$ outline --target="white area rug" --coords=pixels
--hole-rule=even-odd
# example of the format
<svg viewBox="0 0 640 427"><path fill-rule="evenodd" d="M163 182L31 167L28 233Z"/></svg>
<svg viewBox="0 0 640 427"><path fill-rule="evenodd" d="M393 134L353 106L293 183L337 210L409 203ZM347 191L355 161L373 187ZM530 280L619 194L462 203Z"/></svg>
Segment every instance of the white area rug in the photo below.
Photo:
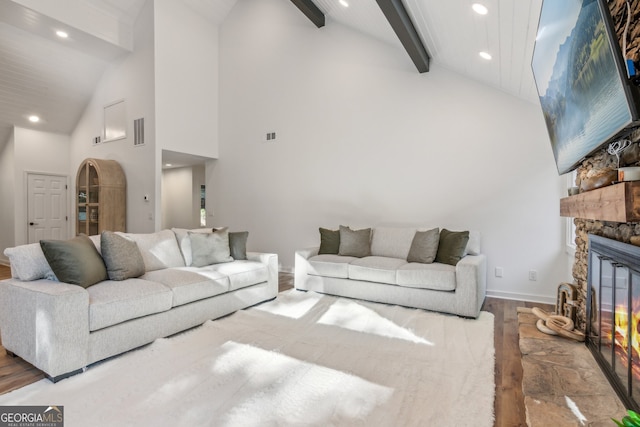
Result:
<svg viewBox="0 0 640 427"><path fill-rule="evenodd" d="M344 426L348 425L385 426L493 426L494 378L493 314L482 312L477 321L422 311L301 292L293 290L282 294L275 300L215 321L208 321L203 326L170 338L157 340L151 345L89 368L86 372L54 384L46 379L0 397L0 405L64 405L65 426Z"/></svg>

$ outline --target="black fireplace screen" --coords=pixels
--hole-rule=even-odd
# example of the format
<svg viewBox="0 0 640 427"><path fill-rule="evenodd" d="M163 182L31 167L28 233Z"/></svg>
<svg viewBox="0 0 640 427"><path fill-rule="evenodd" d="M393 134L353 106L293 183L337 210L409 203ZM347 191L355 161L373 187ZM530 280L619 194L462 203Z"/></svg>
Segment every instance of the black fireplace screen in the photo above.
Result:
<svg viewBox="0 0 640 427"><path fill-rule="evenodd" d="M640 410L640 256L640 247L593 235L589 235L589 244L588 283L589 287L587 311L586 343L610 382L627 408Z"/></svg>

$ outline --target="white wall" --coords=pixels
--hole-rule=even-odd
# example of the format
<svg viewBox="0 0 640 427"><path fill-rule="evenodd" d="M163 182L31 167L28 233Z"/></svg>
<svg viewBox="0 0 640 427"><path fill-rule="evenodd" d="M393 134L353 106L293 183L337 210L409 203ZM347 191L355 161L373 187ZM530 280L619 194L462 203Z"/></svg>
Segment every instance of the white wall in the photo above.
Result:
<svg viewBox="0 0 640 427"><path fill-rule="evenodd" d="M201 227L200 222L200 186L205 183L205 170L203 165L196 165L192 166L162 170L162 228L165 229L174 227L191 229Z"/></svg>
<svg viewBox="0 0 640 427"><path fill-rule="evenodd" d="M159 201L156 195L159 188L160 172L156 167L155 146L154 50L153 33L153 2L148 0L135 23L135 50L110 67L103 76L91 100L71 137L71 170L74 177L77 169L85 158L112 159L118 161L123 168L127 179L127 232L148 232L156 230L156 212L159 212ZM93 145L92 139L102 134L104 106L121 99L125 101L127 132L125 139ZM145 118L145 146L133 146L133 121L139 118ZM143 200L145 195L150 195L150 201ZM73 185L75 190L75 179Z"/></svg>
<svg viewBox="0 0 640 427"><path fill-rule="evenodd" d="M14 220L15 218L15 188L14 143L13 131L8 140L0 148L0 181L3 185L0 185L0 199L2 202L0 205L0 263L4 264L8 264L8 259L3 253L5 248L15 246Z"/></svg>
<svg viewBox="0 0 640 427"><path fill-rule="evenodd" d="M155 0L155 87L157 142L159 150L168 150L213 158L218 158L218 28L181 2L173 0Z"/></svg>
<svg viewBox="0 0 640 427"><path fill-rule="evenodd" d="M185 167L181 168L169 169L163 171L162 178L162 229L175 227L182 228L195 228L199 224L193 224L193 176L191 167Z"/></svg>
<svg viewBox="0 0 640 427"><path fill-rule="evenodd" d="M13 137L14 149L13 165L14 169L14 210L15 214L14 225L15 245L28 243L27 191L26 172L32 172L56 175L67 175L70 182L75 179L75 172L69 173L69 152L70 140L68 135L45 132L24 128L14 127ZM72 193L70 190L67 209L71 212ZM74 221L69 220L68 233Z"/></svg>
<svg viewBox="0 0 640 427"><path fill-rule="evenodd" d="M233 230L249 230L249 249L277 252L282 269L292 270L295 249L319 244L318 227L399 225L438 226L454 230L469 229L481 231L489 268L488 281L490 295L554 302L557 284L569 279L558 205L564 187L557 175L540 108L431 64L431 72L419 75L404 51L371 39L331 21L319 31L290 3L273 0L240 0L220 28L220 160L207 164L207 204L214 207L214 225L228 225ZM265 132L277 131L277 140L264 143ZM538 270L538 282L528 281L528 270ZM505 269L501 280L493 275L496 265Z"/></svg>

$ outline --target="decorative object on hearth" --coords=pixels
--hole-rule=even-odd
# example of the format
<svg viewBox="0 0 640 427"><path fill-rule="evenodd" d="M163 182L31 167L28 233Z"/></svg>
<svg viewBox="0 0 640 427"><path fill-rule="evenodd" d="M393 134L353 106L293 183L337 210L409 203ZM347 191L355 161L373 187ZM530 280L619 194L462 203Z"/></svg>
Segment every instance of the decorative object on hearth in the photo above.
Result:
<svg viewBox="0 0 640 427"><path fill-rule="evenodd" d="M574 330L575 326L573 321L569 318L561 315L550 314L539 308L533 308L532 313L536 315L539 319L536 324L537 328L542 332L552 335L557 335L578 341L584 341L584 335L582 332Z"/></svg>
<svg viewBox="0 0 640 427"><path fill-rule="evenodd" d="M561 283L558 287L557 293L556 310L556 314L570 318L575 324L576 317L578 289L575 285L567 283Z"/></svg>
<svg viewBox="0 0 640 427"><path fill-rule="evenodd" d="M536 324L537 329L542 332L551 335L558 335L578 341L584 341L584 333L575 330L575 325L578 301L578 289L575 285L567 283L561 283L558 287L555 313L548 313L541 309L536 307L531 309L519 307L518 313L531 313L537 316L538 320Z"/></svg>

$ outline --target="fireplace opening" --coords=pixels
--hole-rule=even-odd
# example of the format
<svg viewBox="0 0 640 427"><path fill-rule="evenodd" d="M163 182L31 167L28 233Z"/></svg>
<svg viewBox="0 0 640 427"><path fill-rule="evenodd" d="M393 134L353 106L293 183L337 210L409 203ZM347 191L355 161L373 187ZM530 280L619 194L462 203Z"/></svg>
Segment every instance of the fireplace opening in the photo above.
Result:
<svg viewBox="0 0 640 427"><path fill-rule="evenodd" d="M640 411L640 247L594 235L589 235L588 276L587 316L586 335L586 343L617 394L628 409Z"/></svg>

